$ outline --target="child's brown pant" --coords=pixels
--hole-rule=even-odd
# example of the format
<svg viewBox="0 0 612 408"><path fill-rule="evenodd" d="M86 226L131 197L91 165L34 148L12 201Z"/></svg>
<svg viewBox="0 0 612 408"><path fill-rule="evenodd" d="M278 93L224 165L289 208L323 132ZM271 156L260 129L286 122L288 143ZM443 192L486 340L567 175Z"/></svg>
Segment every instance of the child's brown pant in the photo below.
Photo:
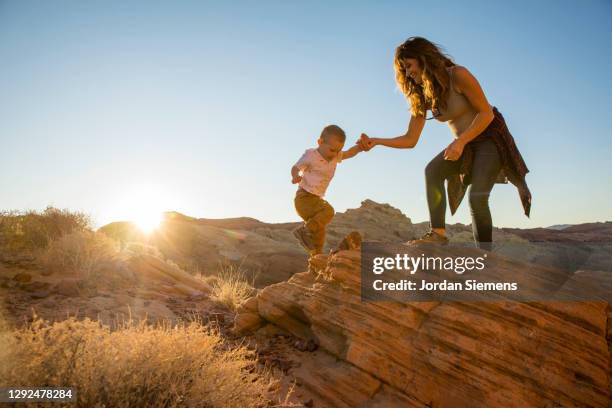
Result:
<svg viewBox="0 0 612 408"><path fill-rule="evenodd" d="M315 248L311 254L315 254L322 253L325 240L326 230L327 225L331 222L335 213L334 208L325 200L318 196L300 188L296 194L294 202L297 212L304 221L307 229L311 232Z"/></svg>

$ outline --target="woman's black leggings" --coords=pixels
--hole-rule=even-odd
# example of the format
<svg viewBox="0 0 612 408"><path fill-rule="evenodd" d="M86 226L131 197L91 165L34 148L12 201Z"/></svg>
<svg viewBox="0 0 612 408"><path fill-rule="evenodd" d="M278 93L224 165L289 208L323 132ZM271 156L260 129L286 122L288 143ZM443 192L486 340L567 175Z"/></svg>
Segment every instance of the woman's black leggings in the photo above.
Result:
<svg viewBox="0 0 612 408"><path fill-rule="evenodd" d="M488 202L490 194L501 168L501 160L495 142L489 138L469 143L473 146L474 158L471 173L471 185L469 189L469 201L472 218L472 226L474 238L480 247L489 248L489 245L481 245L481 243L492 243L492 220ZM448 176L459 172L460 161L450 161L444 159L444 151L443 151L430 161L425 170L427 197L430 215L430 223L432 228L445 228L446 197L444 187L444 181Z"/></svg>

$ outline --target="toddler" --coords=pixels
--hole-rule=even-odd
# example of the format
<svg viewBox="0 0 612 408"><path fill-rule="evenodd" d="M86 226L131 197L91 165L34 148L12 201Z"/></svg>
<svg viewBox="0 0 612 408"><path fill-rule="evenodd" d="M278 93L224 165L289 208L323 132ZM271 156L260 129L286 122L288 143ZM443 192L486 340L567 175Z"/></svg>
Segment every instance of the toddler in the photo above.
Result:
<svg viewBox="0 0 612 408"><path fill-rule="evenodd" d="M291 170L293 184L300 183L294 201L297 213L304 220L304 224L292 231L303 247L312 255L322 253L325 240L326 228L333 218L334 214L334 209L323 197L329 184L335 173L336 165L342 161L353 157L363 150L358 144L342 152L346 138L345 132L338 125L329 125L324 128L318 140L318 148L307 149Z"/></svg>

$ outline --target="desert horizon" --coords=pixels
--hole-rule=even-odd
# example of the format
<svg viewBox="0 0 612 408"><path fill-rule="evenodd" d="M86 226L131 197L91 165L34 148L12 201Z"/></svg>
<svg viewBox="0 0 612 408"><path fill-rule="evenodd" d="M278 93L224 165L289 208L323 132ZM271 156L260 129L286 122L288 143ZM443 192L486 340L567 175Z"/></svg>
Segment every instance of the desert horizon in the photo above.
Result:
<svg viewBox="0 0 612 408"><path fill-rule="evenodd" d="M170 209L149 212L133 218L127 217L119 217L115 219L108 219L104 222L97 221L90 213L81 209L60 208L63 210L71 212L78 212L87 215L92 221L92 226L95 230L103 228L110 224L127 222L132 223L140 228L145 233L150 233L160 227L165 218L173 214L194 219L206 221L229 221L243 219L251 219L262 223L271 224L296 224L301 221L296 217L292 220L286 220L264 221L252 215L247 213L240 215L221 217L203 217L190 215L183 212ZM607 223L612 221L608 219L600 219L581 222L568 223L561 220L555 223L540 226L528 227L500 226L497 228L509 228L532 229L540 228L555 229L562 229L571 226L586 224L590 224ZM25 214L29 212L40 212L47 208L59 208L53 205L49 204L40 209L0 209L1 213ZM458 221L450 224L460 224L468 226L471 224L465 224ZM364 201L373 201L367 197ZM421 223L426 223L427 219L421 221Z"/></svg>

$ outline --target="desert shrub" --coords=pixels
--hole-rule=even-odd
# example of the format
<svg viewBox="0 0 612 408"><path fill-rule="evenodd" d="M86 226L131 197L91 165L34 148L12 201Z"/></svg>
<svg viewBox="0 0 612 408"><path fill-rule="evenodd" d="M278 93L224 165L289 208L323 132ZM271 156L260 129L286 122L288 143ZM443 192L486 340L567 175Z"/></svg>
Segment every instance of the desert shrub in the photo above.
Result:
<svg viewBox="0 0 612 408"><path fill-rule="evenodd" d="M147 241L147 236L132 222L124 221L110 223L99 228L97 232L103 232L108 236L122 243L137 242L143 242Z"/></svg>
<svg viewBox="0 0 612 408"><path fill-rule="evenodd" d="M220 284L220 280L217 276L213 275L201 275L197 277L204 282L207 285L211 287L215 286Z"/></svg>
<svg viewBox="0 0 612 408"><path fill-rule="evenodd" d="M91 220L89 216L80 212L48 206L44 211L29 210L24 212L18 211L0 211L0 247L5 251L18 252L46 248L51 241L67 234L77 231L91 230Z"/></svg>
<svg viewBox="0 0 612 408"><path fill-rule="evenodd" d="M240 304L253 295L255 291L252 284L248 282L244 271L240 266L236 266L232 264L221 265L219 273L216 275L216 279L212 280L212 290L211 299L227 307L231 310L235 310Z"/></svg>
<svg viewBox="0 0 612 408"><path fill-rule="evenodd" d="M175 265L179 268L183 270L193 276L197 276L202 275L202 263L200 260L186 259L182 258L173 260L173 259L167 257L166 262Z"/></svg>
<svg viewBox="0 0 612 408"><path fill-rule="evenodd" d="M75 388L79 407L164 407L187 406L216 407L245 407L266 406L269 402L269 390L274 388L271 377L256 368L254 352L240 346L228 346L218 334L197 322L186 323L173 327L167 324L149 325L145 323L124 322L116 331L96 321L70 319L52 324L36 318L29 326L0 333L1 348L0 383L15 386L39 386L60 387L71 386Z"/></svg>
<svg viewBox="0 0 612 408"><path fill-rule="evenodd" d="M76 231L62 236L52 241L40 256L41 265L51 271L60 271L77 274L82 278L94 278L105 268L113 265L117 259L119 249L116 242L104 234L90 231Z"/></svg>
<svg viewBox="0 0 612 408"><path fill-rule="evenodd" d="M165 260L164 256L156 246L151 245L141 242L137 242L135 241L127 243L125 247L125 251L133 255L150 255L156 257L160 259Z"/></svg>

